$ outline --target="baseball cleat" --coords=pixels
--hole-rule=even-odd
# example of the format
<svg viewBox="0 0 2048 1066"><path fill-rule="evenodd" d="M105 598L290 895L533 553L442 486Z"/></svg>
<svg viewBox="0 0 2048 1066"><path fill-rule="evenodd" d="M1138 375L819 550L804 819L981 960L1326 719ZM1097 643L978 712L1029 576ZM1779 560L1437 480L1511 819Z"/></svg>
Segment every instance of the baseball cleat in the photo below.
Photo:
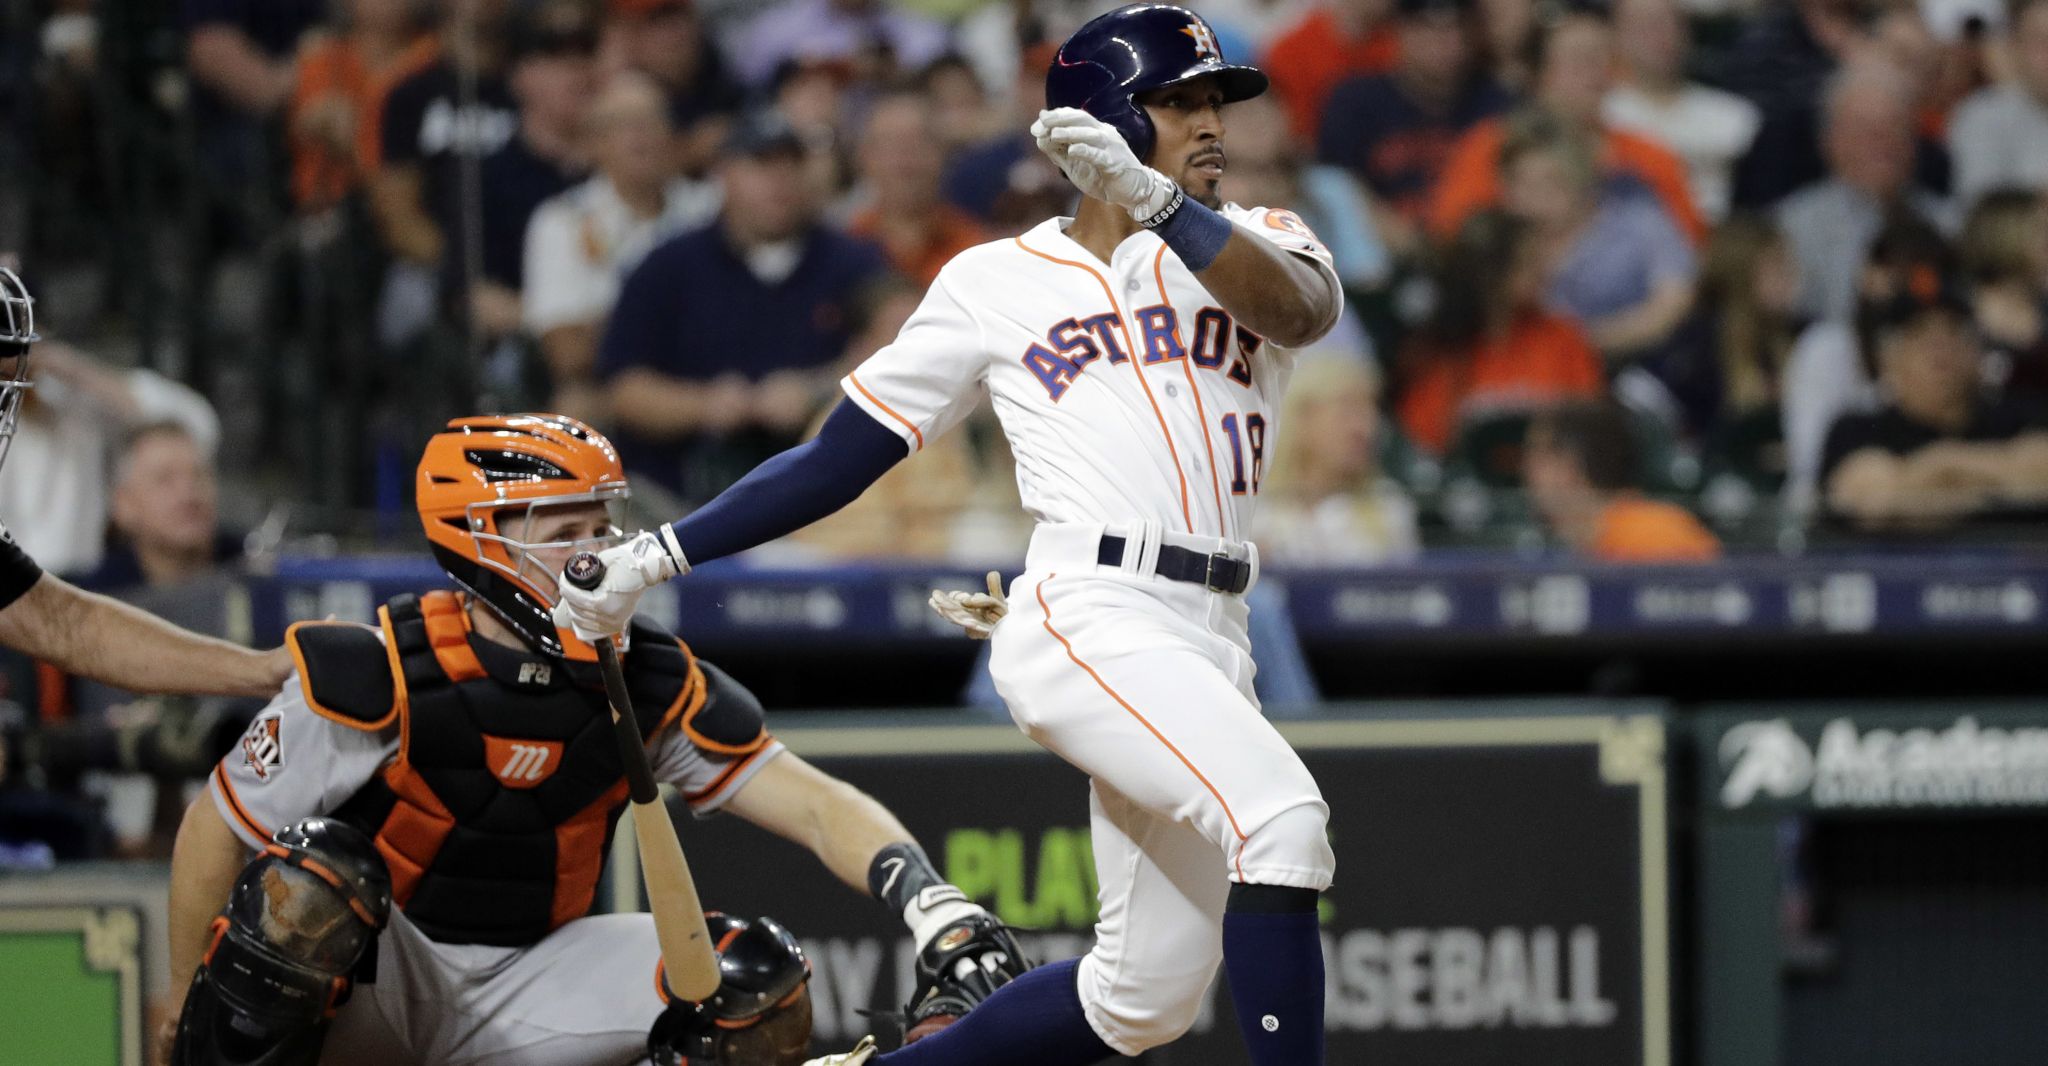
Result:
<svg viewBox="0 0 2048 1066"><path fill-rule="evenodd" d="M853 1049L848 1053L829 1055L819 1058L808 1060L803 1066L861 1066L871 1060L878 1053L875 1040L872 1036L867 1036Z"/></svg>

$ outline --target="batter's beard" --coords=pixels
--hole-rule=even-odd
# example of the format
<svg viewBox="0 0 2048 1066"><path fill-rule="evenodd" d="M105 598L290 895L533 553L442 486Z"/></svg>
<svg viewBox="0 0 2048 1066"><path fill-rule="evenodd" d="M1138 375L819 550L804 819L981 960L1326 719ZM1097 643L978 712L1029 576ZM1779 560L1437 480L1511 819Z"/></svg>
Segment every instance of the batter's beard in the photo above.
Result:
<svg viewBox="0 0 2048 1066"><path fill-rule="evenodd" d="M1205 179L1191 183L1185 180L1177 183L1186 197L1212 210L1220 210L1223 202L1219 194L1220 182L1212 182Z"/></svg>

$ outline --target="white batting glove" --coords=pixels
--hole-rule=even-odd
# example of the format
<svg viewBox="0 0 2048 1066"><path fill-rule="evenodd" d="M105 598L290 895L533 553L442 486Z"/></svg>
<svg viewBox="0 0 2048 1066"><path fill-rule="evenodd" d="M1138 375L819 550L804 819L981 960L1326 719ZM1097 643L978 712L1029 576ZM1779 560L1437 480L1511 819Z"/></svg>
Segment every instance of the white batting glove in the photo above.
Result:
<svg viewBox="0 0 2048 1066"><path fill-rule="evenodd" d="M625 631L641 595L648 589L690 569L671 528L663 525L658 531L638 533L624 543L604 550L598 556L606 570L597 588L587 591L574 587L565 577L558 577L559 599L552 612L556 625L570 629L579 640L593 641Z"/></svg>
<svg viewBox="0 0 2048 1066"><path fill-rule="evenodd" d="M1173 200L1179 189L1173 180L1139 160L1116 128L1077 108L1059 108L1042 111L1030 129L1037 144L1085 195L1126 209L1140 223L1158 214Z"/></svg>
<svg viewBox="0 0 2048 1066"><path fill-rule="evenodd" d="M989 639L995 627L1007 614L1007 600L1002 588L1000 575L992 570L986 576L988 590L986 594L954 590L934 590L928 602L933 610L947 621L963 629L970 638L977 640Z"/></svg>

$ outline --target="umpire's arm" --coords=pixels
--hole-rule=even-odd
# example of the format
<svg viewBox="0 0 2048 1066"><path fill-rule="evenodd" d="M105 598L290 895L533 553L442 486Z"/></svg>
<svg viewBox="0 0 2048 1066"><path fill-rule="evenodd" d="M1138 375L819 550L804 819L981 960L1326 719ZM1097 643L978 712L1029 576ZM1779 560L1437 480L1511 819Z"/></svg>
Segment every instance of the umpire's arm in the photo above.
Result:
<svg viewBox="0 0 2048 1066"><path fill-rule="evenodd" d="M53 664L67 672L134 692L208 694L263 697L273 694L291 672L291 659L283 648L263 653L182 629L134 607L81 589L45 573L18 598L0 610L0 644Z"/></svg>

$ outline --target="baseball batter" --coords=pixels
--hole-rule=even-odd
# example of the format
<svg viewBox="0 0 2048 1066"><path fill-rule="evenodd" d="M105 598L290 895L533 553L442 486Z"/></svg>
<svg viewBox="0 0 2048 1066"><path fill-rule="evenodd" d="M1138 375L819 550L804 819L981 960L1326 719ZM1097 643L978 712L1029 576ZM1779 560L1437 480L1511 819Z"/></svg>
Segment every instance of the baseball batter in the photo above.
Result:
<svg viewBox="0 0 2048 1066"><path fill-rule="evenodd" d="M950 1029L876 1060L894 1066L1069 1066L1164 1045L1188 1030L1219 962L1227 966L1246 1041L1256 1066L1314 1066L1322 1061L1323 969L1315 906L1334 874L1324 799L1301 761L1261 714L1253 690L1243 594L1258 578L1257 552L1245 541L1291 360L1289 350L1322 337L1342 310L1330 254L1291 212L1220 204L1216 191L1226 166L1223 107L1266 90L1265 74L1226 62L1207 23L1182 7L1139 4L1091 20L1060 48L1047 74L1047 104L1032 133L1085 196L1076 214L962 253L945 267L898 338L843 379L844 398L813 442L773 458L696 514L607 551L608 579L594 592L565 591L556 618L585 638L619 631L645 587L792 530L842 506L893 464L957 424L987 393L1015 454L1020 496L1038 522L1008 615L993 631L992 675L1022 731L1090 775L1093 839L1101 893L1096 943L1086 958L1042 967L1003 987ZM863 1064L875 1053L866 1045L820 1063Z"/></svg>
<svg viewBox="0 0 2048 1066"><path fill-rule="evenodd" d="M713 920L724 985L705 1003L670 1002L650 914L587 915L628 786L593 648L559 631L551 619L556 573L576 551L619 543L609 508L630 492L614 449L601 435L561 415L459 418L427 443L415 488L423 528L443 569L463 590L400 596L379 609L379 624L297 623L286 636L296 676L256 719L185 815L174 854L171 887L172 973L191 982L174 1028L163 1034L174 1066L312 1066L313 1062L391 1066L625 1066L653 1059L662 1066L790 1066L809 1053L808 969L793 939L771 921ZM875 800L782 750L751 693L650 620L634 618L622 642L624 671L655 778L672 783L695 812L723 810L804 846L849 886L868 889L908 924L919 948L920 997L911 1016L959 1015L1025 967L1008 932L939 876L902 824Z"/></svg>

